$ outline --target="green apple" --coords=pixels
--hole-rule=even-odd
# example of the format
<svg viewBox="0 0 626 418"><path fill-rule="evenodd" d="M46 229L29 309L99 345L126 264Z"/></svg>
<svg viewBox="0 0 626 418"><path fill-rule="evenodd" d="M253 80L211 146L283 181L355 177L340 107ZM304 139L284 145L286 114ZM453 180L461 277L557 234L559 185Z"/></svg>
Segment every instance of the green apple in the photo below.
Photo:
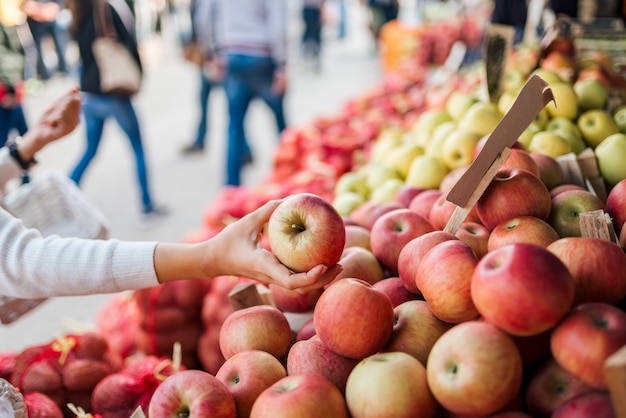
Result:
<svg viewBox="0 0 626 418"><path fill-rule="evenodd" d="M597 109L592 109L584 112L580 115L577 121L577 124L587 145L594 149L606 138L611 135L619 132L619 127L611 114L605 110Z"/></svg>
<svg viewBox="0 0 626 418"><path fill-rule="evenodd" d="M554 96L554 102L550 102L545 106L551 118L559 117L563 117L574 120L578 115L578 98L572 84L567 82L557 82L549 84Z"/></svg>
<svg viewBox="0 0 626 418"><path fill-rule="evenodd" d="M582 137L582 134L575 121L562 117L557 117L549 120L548 121L545 126L545 130L554 132L560 135L570 143L572 150L576 155L583 151L587 146Z"/></svg>
<svg viewBox="0 0 626 418"><path fill-rule="evenodd" d="M480 101L480 100L475 94L463 91L455 90L449 96L445 103L445 109L451 117L455 120L459 120L468 109L474 104Z"/></svg>
<svg viewBox="0 0 626 418"><path fill-rule="evenodd" d="M604 109L609 99L609 92L603 83L596 79L580 79L574 83L573 87L578 98L578 104L581 110L600 109Z"/></svg>
<svg viewBox="0 0 626 418"><path fill-rule="evenodd" d="M614 111L613 116L619 128L620 132L625 133L626 133L626 105L619 105Z"/></svg>
<svg viewBox="0 0 626 418"><path fill-rule="evenodd" d="M345 191L335 195L332 202L332 206L338 211L340 215L346 217L350 215L354 209L363 204L366 200L361 194L351 191Z"/></svg>
<svg viewBox="0 0 626 418"><path fill-rule="evenodd" d="M432 133L437 126L445 122L452 121L454 120L449 113L444 110L436 109L429 109L422 112L414 123L410 130L415 134L415 141L418 145L425 146L430 138Z"/></svg>
<svg viewBox="0 0 626 418"><path fill-rule="evenodd" d="M405 178L405 183L414 187L419 187L427 189L438 189L443 179L449 171L449 169L445 163L440 159L434 156L426 154L424 154L414 159L406 179Z"/></svg>
<svg viewBox="0 0 626 418"><path fill-rule="evenodd" d="M457 129L448 134L442 146L441 153L441 157L443 161L448 167L451 170L458 168L469 166L472 162L474 158L474 153L481 136L473 132Z"/></svg>
<svg viewBox="0 0 626 418"><path fill-rule="evenodd" d="M567 140L554 131L538 131L532 138L528 147L527 148L529 152L544 154L554 158L572 152L571 146Z"/></svg>
<svg viewBox="0 0 626 418"><path fill-rule="evenodd" d="M398 192L404 185L404 181L398 178L389 178L383 182L375 189L371 192L370 200L379 203L383 203L394 202L396 196Z"/></svg>
<svg viewBox="0 0 626 418"><path fill-rule="evenodd" d="M361 195L365 199L369 197L370 191L369 187L368 187L363 174L355 171L351 171L343 174L338 178L334 188L334 194L339 195L348 192L352 192Z"/></svg>
<svg viewBox="0 0 626 418"><path fill-rule="evenodd" d="M614 185L626 178L626 134L620 132L611 135L606 138L596 147L595 152L600 172L603 177L610 185Z"/></svg>
<svg viewBox="0 0 626 418"><path fill-rule="evenodd" d="M464 114L458 122L458 129L468 132L471 132L481 137L492 132L500 121L502 117L502 115L498 109L497 104L480 101L472 105Z"/></svg>
<svg viewBox="0 0 626 418"><path fill-rule="evenodd" d="M427 154L433 155L439 158L442 158L441 150L445 141L447 137L451 132L455 131L457 127L457 123L454 121L450 121L444 123L440 125L434 130L428 143L424 151Z"/></svg>
<svg viewBox="0 0 626 418"><path fill-rule="evenodd" d="M407 176L412 162L414 158L424 153L424 150L421 146L409 141L405 141L404 143L390 150L382 161L383 163L396 169L402 178L403 179Z"/></svg>

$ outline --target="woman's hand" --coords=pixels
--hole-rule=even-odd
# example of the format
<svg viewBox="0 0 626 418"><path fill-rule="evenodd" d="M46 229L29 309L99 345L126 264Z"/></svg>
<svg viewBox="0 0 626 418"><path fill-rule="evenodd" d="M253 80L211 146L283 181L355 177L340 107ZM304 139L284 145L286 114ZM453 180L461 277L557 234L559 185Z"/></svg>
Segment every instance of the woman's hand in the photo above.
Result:
<svg viewBox="0 0 626 418"><path fill-rule="evenodd" d="M54 102L40 118L38 122L28 130L18 145L18 149L23 160L27 161L32 159L37 152L49 143L61 138L72 132L77 126L80 120L81 98L80 93L78 88L74 88Z"/></svg>
<svg viewBox="0 0 626 418"><path fill-rule="evenodd" d="M319 265L306 272L295 273L282 264L272 253L261 246L261 238L263 229L275 209L282 201L274 200L267 203L255 211L229 225L217 235L206 243L208 248L206 269L210 271L212 276L225 275L234 275L258 280L267 284L273 283L289 289L305 292L322 287L334 279L343 270L339 264L329 268L323 265Z"/></svg>

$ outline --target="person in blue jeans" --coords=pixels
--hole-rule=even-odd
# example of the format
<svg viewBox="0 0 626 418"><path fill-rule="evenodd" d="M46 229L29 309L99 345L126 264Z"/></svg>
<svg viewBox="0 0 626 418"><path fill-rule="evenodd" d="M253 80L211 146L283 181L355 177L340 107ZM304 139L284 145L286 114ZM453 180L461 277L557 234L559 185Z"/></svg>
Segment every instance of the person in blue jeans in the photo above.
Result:
<svg viewBox="0 0 626 418"><path fill-rule="evenodd" d="M245 130L245 118L250 104L254 98L259 97L266 103L274 115L278 132L282 133L286 127L286 123L283 104L284 94L274 90L274 78L277 66L271 57L255 56L232 53L226 55L226 70L223 82L223 86L228 102L228 149L227 154L226 185L240 185L240 175L242 163L251 157L250 150L247 145Z"/></svg>
<svg viewBox="0 0 626 418"><path fill-rule="evenodd" d="M198 0L194 21L198 41L205 56L210 58L218 69L228 103L228 143L226 161L226 185L237 186L241 184L241 169L247 158L246 147L245 118L252 99L259 98L265 102L273 113L279 137L286 127L286 122L283 104L287 85L286 70L287 40L287 0Z"/></svg>
<svg viewBox="0 0 626 418"><path fill-rule="evenodd" d="M102 91L100 87L100 72L91 47L96 35L94 24L94 6L91 1L77 0L67 0L74 17L70 30L77 43L81 59L80 78L80 88L83 96L82 109L86 130L86 148L70 175L71 179L79 185L88 167L97 153L106 121L112 118L116 121L129 139L135 159L136 172L141 196L141 214L139 227L150 227L167 215L167 210L155 204L151 196L148 172L139 122L132 101L132 96L120 96ZM109 8L118 37L129 50L141 69L141 65L134 28L134 15L125 0L108 0L103 6Z"/></svg>

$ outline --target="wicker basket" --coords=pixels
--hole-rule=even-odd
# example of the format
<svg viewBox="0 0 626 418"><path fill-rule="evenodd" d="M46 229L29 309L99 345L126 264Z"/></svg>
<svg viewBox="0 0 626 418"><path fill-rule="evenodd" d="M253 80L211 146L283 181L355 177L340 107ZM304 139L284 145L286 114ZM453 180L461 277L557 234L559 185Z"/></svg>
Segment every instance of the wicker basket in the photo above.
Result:
<svg viewBox="0 0 626 418"><path fill-rule="evenodd" d="M107 239L109 230L107 220L101 212L90 202L82 191L64 174L52 170L38 175L31 181L18 187L6 195L3 202L6 209L17 217L21 218L26 225L37 229L45 236L56 234L63 237L76 237L94 239Z"/></svg>

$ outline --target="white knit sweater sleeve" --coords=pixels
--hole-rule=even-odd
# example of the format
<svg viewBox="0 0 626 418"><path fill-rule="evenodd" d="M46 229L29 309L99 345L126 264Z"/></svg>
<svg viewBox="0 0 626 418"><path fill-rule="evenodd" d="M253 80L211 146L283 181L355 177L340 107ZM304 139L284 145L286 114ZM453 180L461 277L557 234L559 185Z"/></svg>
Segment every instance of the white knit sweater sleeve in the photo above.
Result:
<svg viewBox="0 0 626 418"><path fill-rule="evenodd" d="M41 298L45 297L112 293L155 286L159 285L154 268L154 252L157 242L124 242L117 240L93 240L74 238L61 238L56 236L44 237L36 230L25 227L21 220L17 219L0 207L0 295L23 298ZM0 152L0 191L8 180L19 173L19 169L14 163L4 147Z"/></svg>

